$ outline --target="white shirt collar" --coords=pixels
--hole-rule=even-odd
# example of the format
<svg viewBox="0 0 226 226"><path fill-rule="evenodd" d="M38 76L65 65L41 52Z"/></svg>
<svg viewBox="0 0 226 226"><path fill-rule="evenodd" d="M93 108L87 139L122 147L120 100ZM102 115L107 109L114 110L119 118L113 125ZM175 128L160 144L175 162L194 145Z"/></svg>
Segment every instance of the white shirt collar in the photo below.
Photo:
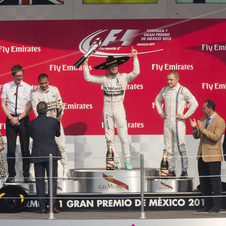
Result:
<svg viewBox="0 0 226 226"><path fill-rule="evenodd" d="M23 86L24 84L24 82L22 80L21 82L18 86ZM12 84L12 86L17 86L15 83L13 79Z"/></svg>
<svg viewBox="0 0 226 226"><path fill-rule="evenodd" d="M209 117L207 118L210 118L210 122L216 114L216 112L215 112Z"/></svg>

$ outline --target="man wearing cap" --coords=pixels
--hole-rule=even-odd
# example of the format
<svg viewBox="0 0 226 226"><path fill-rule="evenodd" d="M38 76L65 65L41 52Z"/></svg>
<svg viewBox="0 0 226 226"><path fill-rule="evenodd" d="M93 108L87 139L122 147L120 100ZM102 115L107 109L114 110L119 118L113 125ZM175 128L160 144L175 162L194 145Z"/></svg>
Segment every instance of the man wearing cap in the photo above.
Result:
<svg viewBox="0 0 226 226"><path fill-rule="evenodd" d="M125 91L128 83L135 79L139 75L140 71L139 63L137 55L137 50L132 48L132 54L134 59L133 66L133 70L130 74L124 73L119 74L118 66L126 62L129 58L128 56L116 58L112 56L108 56L106 62L105 62L93 68L98 69L108 69L109 73L102 76L96 76L90 75L88 64L88 58L84 61L84 65L83 70L85 80L97 84L102 84L104 91L104 102L103 117L106 141L108 146L110 140L112 143L113 152L115 150L114 133L114 125L116 125L119 137L121 142L123 154L124 156L126 169L131 171L132 167L130 161L130 154L128 134L127 124L123 102L124 101ZM115 162L115 168L118 166Z"/></svg>
<svg viewBox="0 0 226 226"><path fill-rule="evenodd" d="M164 121L164 140L165 146L167 153L169 165L169 177L176 177L175 170L175 164L174 151L175 145L174 140L176 140L176 145L181 156L181 165L182 171L180 177L184 178L188 176L187 172L188 164L188 157L185 140L186 130L185 123L185 119L189 117L194 113L198 106L198 103L195 98L188 89L184 87L179 84L179 75L177 71L170 71L167 76L167 80L168 86L162 88L155 100L157 110L161 117ZM190 106L187 112L184 115L184 110L187 102L189 102ZM163 98L165 102L165 112L163 111L162 104Z"/></svg>

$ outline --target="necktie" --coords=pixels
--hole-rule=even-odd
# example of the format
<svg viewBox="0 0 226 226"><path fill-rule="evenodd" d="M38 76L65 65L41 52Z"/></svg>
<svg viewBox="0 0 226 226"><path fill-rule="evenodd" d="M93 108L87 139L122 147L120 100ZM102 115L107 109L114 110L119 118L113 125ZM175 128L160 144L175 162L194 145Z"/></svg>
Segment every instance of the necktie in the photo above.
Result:
<svg viewBox="0 0 226 226"><path fill-rule="evenodd" d="M18 87L17 85L16 92L14 95L16 96L15 105L15 115L17 115L17 108L18 94L18 89L19 85Z"/></svg>
<svg viewBox="0 0 226 226"><path fill-rule="evenodd" d="M205 127L205 130L207 128L210 122L210 118L211 120L210 116L207 120Z"/></svg>

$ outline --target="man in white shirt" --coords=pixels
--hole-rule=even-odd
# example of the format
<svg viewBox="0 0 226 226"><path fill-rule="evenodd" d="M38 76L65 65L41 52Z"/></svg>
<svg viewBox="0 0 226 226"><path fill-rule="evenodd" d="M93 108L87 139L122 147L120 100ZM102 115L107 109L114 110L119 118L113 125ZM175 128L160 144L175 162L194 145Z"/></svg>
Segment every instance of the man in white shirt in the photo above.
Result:
<svg viewBox="0 0 226 226"><path fill-rule="evenodd" d="M23 81L24 73L22 66L16 65L11 68L11 72L14 80L10 82L3 85L1 96L1 107L3 111L7 118L6 121L7 150L8 176L6 182L11 183L15 181L16 172L15 169L15 154L17 134L19 133L21 148L22 155L23 159L23 170L24 182L28 182L30 181L29 177L30 175L29 171L30 165L29 137L28 128L29 117L28 116L32 109L31 103L31 99L32 87Z"/></svg>

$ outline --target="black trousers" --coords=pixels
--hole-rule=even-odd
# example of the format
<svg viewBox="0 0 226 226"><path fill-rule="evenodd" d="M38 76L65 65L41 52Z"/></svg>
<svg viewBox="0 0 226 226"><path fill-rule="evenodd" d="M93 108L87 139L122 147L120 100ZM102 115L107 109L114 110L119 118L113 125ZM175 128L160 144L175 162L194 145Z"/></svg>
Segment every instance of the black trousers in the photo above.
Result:
<svg viewBox="0 0 226 226"><path fill-rule="evenodd" d="M39 163L34 163L35 174L36 184L36 189L37 195L39 198L40 208L41 210L46 209L47 204L45 196L45 171L46 169L48 180L49 178L49 162L41 162ZM58 164L57 161L53 161L53 208L57 207L56 206L57 187L57 175L58 177L57 168ZM49 179L48 181L48 195L49 193Z"/></svg>
<svg viewBox="0 0 226 226"><path fill-rule="evenodd" d="M15 156L16 144L17 134L19 134L21 149L21 151L23 159L23 175L24 177L28 177L30 176L29 172L30 166L30 161L29 140L29 134L28 127L29 117L27 116L21 120L20 121L20 125L16 126L12 126L9 119L7 117L6 122L6 126L7 146L7 157L8 169L9 177L15 177L16 173L15 168Z"/></svg>
<svg viewBox="0 0 226 226"><path fill-rule="evenodd" d="M204 162L202 158L200 157L198 161L198 167L201 190L203 196L207 196L208 197L204 197L205 205L209 208L215 207L217 208L221 208L222 204L222 194L221 173L221 162ZM218 196L219 197L214 197L214 196Z"/></svg>

